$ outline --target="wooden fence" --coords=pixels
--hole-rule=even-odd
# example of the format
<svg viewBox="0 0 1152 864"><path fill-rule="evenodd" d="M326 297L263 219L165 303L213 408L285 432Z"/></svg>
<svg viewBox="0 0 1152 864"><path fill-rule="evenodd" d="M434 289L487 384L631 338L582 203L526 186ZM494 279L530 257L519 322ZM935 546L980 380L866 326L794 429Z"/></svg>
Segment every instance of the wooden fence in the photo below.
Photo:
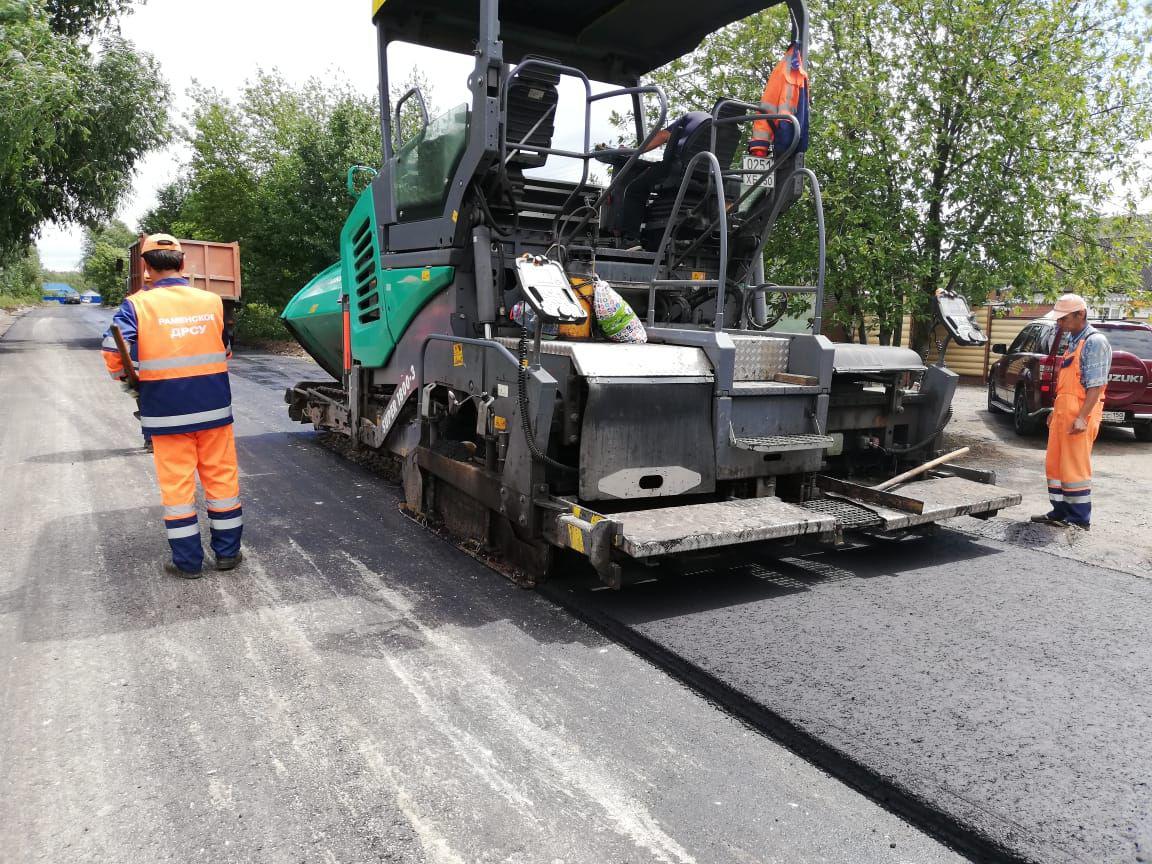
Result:
<svg viewBox="0 0 1152 864"><path fill-rule="evenodd" d="M995 306L976 307L973 312L980 327L989 337L988 345L980 347L963 347L953 343L949 345L946 355L947 366L961 376L982 381L986 379L989 366L998 357L990 351L992 344L1003 343L1008 346L1024 327L1042 313L1004 317L995 314ZM902 341L906 344L912 327L911 316L905 314L901 326ZM868 329L869 340L875 345L879 329L873 326ZM930 364L936 361L937 353L934 345L930 350L927 359ZM937 328L937 335L943 335L943 328Z"/></svg>

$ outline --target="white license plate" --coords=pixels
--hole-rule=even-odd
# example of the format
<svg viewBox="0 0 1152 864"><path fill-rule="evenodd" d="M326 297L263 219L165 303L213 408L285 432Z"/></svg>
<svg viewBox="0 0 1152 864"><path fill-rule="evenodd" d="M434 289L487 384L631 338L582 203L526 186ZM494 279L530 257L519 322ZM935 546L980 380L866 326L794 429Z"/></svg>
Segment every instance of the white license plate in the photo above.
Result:
<svg viewBox="0 0 1152 864"><path fill-rule="evenodd" d="M1126 416L1124 412L1110 411L1104 411L1102 414L1102 422L1121 423L1125 422Z"/></svg>
<svg viewBox="0 0 1152 864"><path fill-rule="evenodd" d="M744 156L742 163L743 170L748 171L753 171L766 172L771 170L773 166L773 159L766 157ZM761 179L756 175L743 175L743 182L747 185L752 185ZM762 188L774 188L774 172L768 174L766 182L760 184Z"/></svg>

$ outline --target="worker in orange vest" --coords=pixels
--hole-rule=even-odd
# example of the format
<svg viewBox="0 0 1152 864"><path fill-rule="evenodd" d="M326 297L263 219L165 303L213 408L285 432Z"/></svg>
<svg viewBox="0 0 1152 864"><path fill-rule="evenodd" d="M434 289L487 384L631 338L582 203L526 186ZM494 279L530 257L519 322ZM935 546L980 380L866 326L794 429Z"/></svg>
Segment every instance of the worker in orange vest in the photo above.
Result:
<svg viewBox="0 0 1152 864"><path fill-rule="evenodd" d="M139 376L140 419L143 431L151 437L172 561L165 564L166 573L190 579L201 577L204 560L195 502L197 473L204 489L216 570L231 570L241 562L242 517L227 361L230 356L231 334L226 326L222 302L217 295L192 287L182 275L184 256L178 241L167 234L154 234L144 239L140 251L152 283L126 299L111 320L121 331ZM113 379L126 380L121 356L109 329L102 344L104 361Z"/></svg>
<svg viewBox="0 0 1152 864"><path fill-rule="evenodd" d="M1112 348L1106 337L1087 322L1087 304L1082 296L1065 293L1045 317L1056 321L1060 331L1068 335L1068 343L1060 359L1054 407L1048 419L1049 428L1046 461L1047 486L1052 509L1046 514L1032 517L1031 521L1063 527L1072 526L1086 530L1090 528L1092 475L1091 450L1100 428L1112 357Z"/></svg>
<svg viewBox="0 0 1152 864"><path fill-rule="evenodd" d="M799 44L792 43L769 77L762 95L760 106L761 114L790 115L797 120L796 126L786 119L761 119L754 121L752 133L748 145L748 151L751 156L767 157L775 153L776 158L781 158L792 145L798 128L800 138L792 152L804 152L808 146L809 112L809 82L804 60Z"/></svg>

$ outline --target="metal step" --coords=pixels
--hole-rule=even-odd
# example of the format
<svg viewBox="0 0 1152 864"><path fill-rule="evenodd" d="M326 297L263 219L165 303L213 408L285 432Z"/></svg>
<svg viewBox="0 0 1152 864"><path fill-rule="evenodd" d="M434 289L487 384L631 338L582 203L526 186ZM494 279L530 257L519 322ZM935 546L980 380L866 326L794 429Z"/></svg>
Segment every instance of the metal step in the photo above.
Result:
<svg viewBox="0 0 1152 864"><path fill-rule="evenodd" d="M622 526L617 548L635 559L802 535L832 532L837 527L833 516L807 510L774 497L764 497L650 509L612 514L609 518Z"/></svg>
<svg viewBox="0 0 1152 864"><path fill-rule="evenodd" d="M800 434L796 435L762 436L756 437L738 437L731 440L733 448L763 453L773 453L831 448L834 442L831 436L815 434Z"/></svg>

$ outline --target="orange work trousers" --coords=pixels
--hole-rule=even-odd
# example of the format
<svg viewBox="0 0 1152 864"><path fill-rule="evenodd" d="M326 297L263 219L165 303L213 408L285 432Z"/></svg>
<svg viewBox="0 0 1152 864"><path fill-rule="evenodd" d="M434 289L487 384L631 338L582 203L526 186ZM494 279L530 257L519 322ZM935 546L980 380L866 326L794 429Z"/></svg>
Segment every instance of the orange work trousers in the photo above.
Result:
<svg viewBox="0 0 1152 864"><path fill-rule="evenodd" d="M1099 431L1102 417L1102 404L1098 403L1087 419L1087 430L1072 435L1073 422L1083 404L1072 395L1059 394L1056 400L1049 427L1046 461L1047 484L1052 510L1048 516L1076 525L1088 526L1091 519L1091 491L1092 483L1091 450Z"/></svg>
<svg viewBox="0 0 1152 864"><path fill-rule="evenodd" d="M201 543L195 501L195 485L197 474L205 493L213 551L218 558L234 557L239 552L243 521L239 493L239 476L232 424L209 429L177 434L153 434L154 458L165 514L164 520L174 563L185 572L198 572L202 569L204 554Z"/></svg>

